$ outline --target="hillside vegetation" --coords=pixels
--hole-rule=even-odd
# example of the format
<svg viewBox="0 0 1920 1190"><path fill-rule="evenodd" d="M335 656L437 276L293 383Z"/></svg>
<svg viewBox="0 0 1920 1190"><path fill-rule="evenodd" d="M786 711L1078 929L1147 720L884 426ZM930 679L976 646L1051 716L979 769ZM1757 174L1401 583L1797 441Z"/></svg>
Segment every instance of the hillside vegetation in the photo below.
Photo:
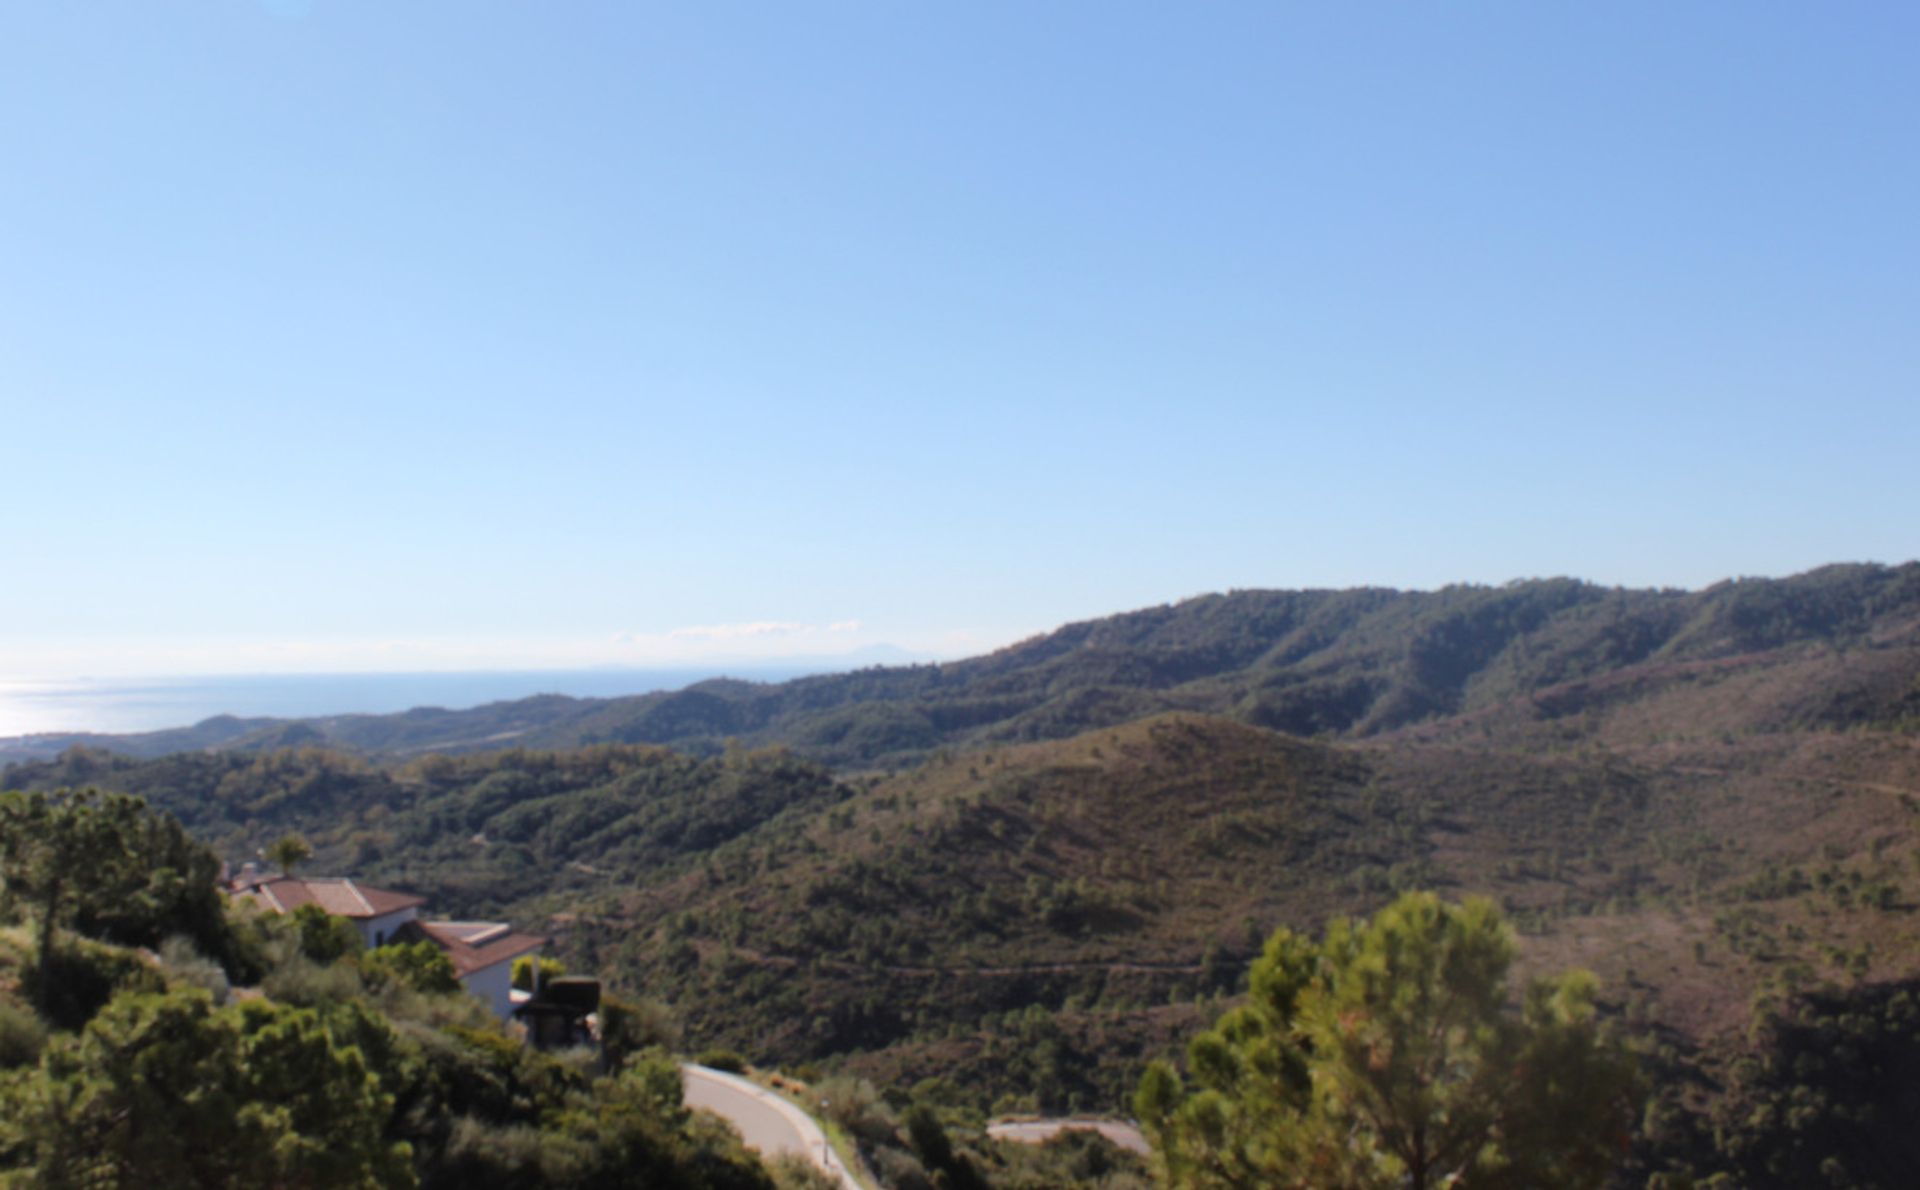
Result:
<svg viewBox="0 0 1920 1190"><path fill-rule="evenodd" d="M358 932L318 913L265 917L214 893L215 855L185 838L176 822L127 796L0 793L0 1184L23 1187L595 1187L775 1188L775 1179L732 1138L683 1107L679 1071L628 1011L607 1003L610 1044L599 1054L544 1055L511 1038L481 1002L459 989L450 960L430 946L360 952Z"/></svg>
<svg viewBox="0 0 1920 1190"><path fill-rule="evenodd" d="M1800 1060L1815 1036L1871 1034L1892 1053L1920 1046L1908 985L1920 988L1920 568L1843 567L1697 592L1619 592L1560 582L1438 592L1236 593L1076 626L976 661L574 706L559 741L678 731L682 749L627 742L419 757L322 749L219 749L145 759L80 749L0 773L5 786L97 785L143 793L237 860L291 829L318 845L313 867L415 889L445 912L500 915L556 936L570 962L673 1005L691 1044L727 1046L761 1062L915 1090L923 1102L1047 1110L1121 1110L1149 1059L1173 1056L1235 996L1260 940L1281 924L1305 932L1417 888L1493 897L1522 932L1517 970L1525 977L1583 965L1599 973L1603 1011L1635 1035L1658 1091L1635 1142L1636 1169L1737 1170L1740 1184L1781 1185L1797 1159L1748 1122L1807 1099L1781 1071L1819 1073L1820 1127L1852 1129L1870 1072Z"/></svg>
<svg viewBox="0 0 1920 1190"><path fill-rule="evenodd" d="M715 679L677 692L598 700L549 695L458 711L423 708L395 715L348 715L284 722L217 718L187 729L128 736L46 735L0 745L0 759L46 758L78 743L142 757L208 747L256 750L323 745L387 757L520 746L555 748L601 743L651 743L716 755L730 738L752 746L779 745L838 768L887 768L913 763L937 748L1060 738L1174 709L1217 714L1293 734L1365 737L1636 669L1719 660L1801 647L1875 649L1911 639L1920 611L1920 562L1901 566L1837 565L1786 579L1729 581L1699 592L1623 590L1558 578L1434 591L1237 591L1075 624L982 657L947 664L881 668L767 684ZM1865 671L1837 705L1798 708L1809 717L1895 720L1920 716L1920 701L1895 666L1879 680Z"/></svg>

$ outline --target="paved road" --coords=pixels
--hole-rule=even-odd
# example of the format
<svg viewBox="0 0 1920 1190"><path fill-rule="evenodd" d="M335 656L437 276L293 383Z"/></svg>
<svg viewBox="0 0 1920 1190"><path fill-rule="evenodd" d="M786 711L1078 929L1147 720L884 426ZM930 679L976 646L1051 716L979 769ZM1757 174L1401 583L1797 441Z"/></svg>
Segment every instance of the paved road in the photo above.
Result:
<svg viewBox="0 0 1920 1190"><path fill-rule="evenodd" d="M832 1149L817 1123L796 1105L742 1077L688 1063L681 1067L686 1105L711 1112L732 1123L748 1146L767 1158L796 1152L837 1180L845 1190L864 1190Z"/></svg>
<svg viewBox="0 0 1920 1190"><path fill-rule="evenodd" d="M1150 1148L1142 1133L1133 1125L1117 1121L1090 1119L1045 1119L1037 1120L989 1122L987 1133L992 1138L1032 1144L1042 1143L1064 1131L1075 1130L1095 1131L1116 1145L1144 1156L1150 1153Z"/></svg>

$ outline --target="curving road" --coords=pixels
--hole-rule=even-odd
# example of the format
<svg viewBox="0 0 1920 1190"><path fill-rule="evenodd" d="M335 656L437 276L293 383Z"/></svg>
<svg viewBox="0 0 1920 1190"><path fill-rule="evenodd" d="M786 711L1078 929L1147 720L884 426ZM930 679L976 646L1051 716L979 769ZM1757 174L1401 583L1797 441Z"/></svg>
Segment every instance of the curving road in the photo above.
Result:
<svg viewBox="0 0 1920 1190"><path fill-rule="evenodd" d="M1147 1140L1136 1126L1120 1121L1093 1119L1042 1119L1038 1120L1011 1120L988 1123L987 1133L990 1138L1038 1145L1065 1131L1079 1130L1094 1131L1118 1147L1146 1156L1151 1150Z"/></svg>
<svg viewBox="0 0 1920 1190"><path fill-rule="evenodd" d="M790 1153L798 1154L836 1180L846 1190L864 1190L832 1149L819 1125L798 1106L742 1077L693 1064L681 1066L686 1105L713 1113L735 1126L746 1145L768 1158Z"/></svg>

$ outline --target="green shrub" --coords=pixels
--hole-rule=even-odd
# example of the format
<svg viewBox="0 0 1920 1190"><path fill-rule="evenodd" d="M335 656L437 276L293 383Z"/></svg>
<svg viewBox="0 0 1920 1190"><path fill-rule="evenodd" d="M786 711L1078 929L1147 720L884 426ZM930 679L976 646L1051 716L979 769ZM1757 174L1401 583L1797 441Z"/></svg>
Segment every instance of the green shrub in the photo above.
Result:
<svg viewBox="0 0 1920 1190"><path fill-rule="evenodd" d="M12 1004L0 1003L0 1069L30 1065L37 1062L46 1040L46 1027L32 1012Z"/></svg>
<svg viewBox="0 0 1920 1190"><path fill-rule="evenodd" d="M158 971L134 951L82 938L66 937L46 964L37 962L23 973L23 991L32 1002L40 1004L47 1022L59 1029L76 1030L82 1027L119 992L164 992L165 980Z"/></svg>
<svg viewBox="0 0 1920 1190"><path fill-rule="evenodd" d="M824 1173L802 1154L788 1152L765 1162L767 1170L773 1180L777 1190L837 1190L840 1184L838 1180Z"/></svg>
<svg viewBox="0 0 1920 1190"><path fill-rule="evenodd" d="M364 944L357 928L347 919L334 916L314 905L300 905L289 915L296 930L301 951L314 962L324 964L360 951Z"/></svg>
<svg viewBox="0 0 1920 1190"><path fill-rule="evenodd" d="M366 953L359 964L362 976L371 987L379 988L397 984L421 993L432 995L452 993L460 990L460 983L448 955L432 942L420 942L385 946Z"/></svg>
<svg viewBox="0 0 1920 1190"><path fill-rule="evenodd" d="M454 1122L439 1168L452 1184L468 1187L538 1186L546 1181L542 1158L549 1141L538 1128L524 1124L502 1125L479 1121L470 1116L461 1116Z"/></svg>
<svg viewBox="0 0 1920 1190"><path fill-rule="evenodd" d="M180 934L166 940L160 950L160 958L163 965L176 981L208 990L216 1006L226 1004L230 990L228 976L219 964L201 954L190 939Z"/></svg>
<svg viewBox="0 0 1920 1190"><path fill-rule="evenodd" d="M680 1029L670 1010L664 1003L654 1000L628 1001L603 993L599 1009L602 1051L607 1069L616 1072L630 1055L651 1048L673 1049L680 1041Z"/></svg>
<svg viewBox="0 0 1920 1190"><path fill-rule="evenodd" d="M357 970L351 965L338 963L319 965L302 956L282 965L270 973L261 983L262 990L271 998L296 1005L311 1006L349 1001L364 994L365 986Z"/></svg>
<svg viewBox="0 0 1920 1190"><path fill-rule="evenodd" d="M511 984L514 989L531 992L533 988L533 964L536 956L526 955L513 960L511 971ZM540 975L542 984L566 974L566 968L559 959L542 956L538 958Z"/></svg>
<svg viewBox="0 0 1920 1190"><path fill-rule="evenodd" d="M748 1064L746 1059L734 1051L721 1048L714 1048L703 1051L695 1059L697 1064L721 1071L738 1074L745 1074Z"/></svg>
<svg viewBox="0 0 1920 1190"><path fill-rule="evenodd" d="M256 985L271 971L286 960L298 947L294 924L286 917L262 908L245 899L232 899L226 909L226 945L219 956L232 984L243 986Z"/></svg>

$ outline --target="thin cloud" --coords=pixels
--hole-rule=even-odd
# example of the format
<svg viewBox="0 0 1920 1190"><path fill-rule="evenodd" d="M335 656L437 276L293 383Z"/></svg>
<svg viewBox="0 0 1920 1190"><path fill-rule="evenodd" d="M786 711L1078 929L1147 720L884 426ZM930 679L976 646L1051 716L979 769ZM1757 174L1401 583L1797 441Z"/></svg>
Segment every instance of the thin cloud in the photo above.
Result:
<svg viewBox="0 0 1920 1190"><path fill-rule="evenodd" d="M726 641L799 635L818 630L813 626L792 622L768 621L699 626L689 626L672 629L668 634L669 638L715 641Z"/></svg>

